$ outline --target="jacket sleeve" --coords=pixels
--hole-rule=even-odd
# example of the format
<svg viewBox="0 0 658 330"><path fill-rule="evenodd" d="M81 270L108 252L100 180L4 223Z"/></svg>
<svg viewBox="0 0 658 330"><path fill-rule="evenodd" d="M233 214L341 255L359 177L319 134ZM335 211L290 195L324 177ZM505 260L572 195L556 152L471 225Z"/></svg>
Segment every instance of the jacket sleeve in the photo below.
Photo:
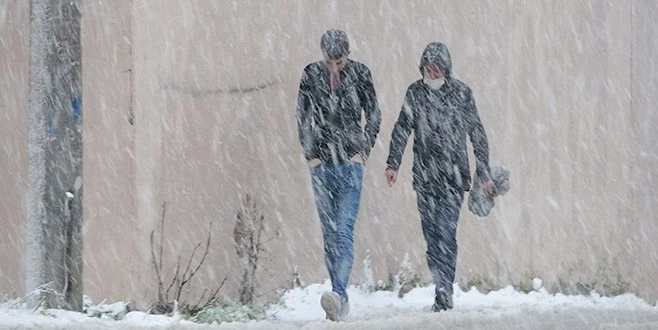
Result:
<svg viewBox="0 0 658 330"><path fill-rule="evenodd" d="M372 148L375 144L377 135L380 129L381 119L381 111L378 104L373 82L369 69L364 67L363 73L360 99L361 105L365 113L365 123L364 132L367 144L364 151L364 157L368 157Z"/></svg>
<svg viewBox="0 0 658 330"><path fill-rule="evenodd" d="M397 171L400 167L403 154L409 137L413 128L413 111L412 106L413 102L411 90L408 90L405 97L401 111L393 129L389 149L389 155L387 161L387 169L392 169Z"/></svg>
<svg viewBox="0 0 658 330"><path fill-rule="evenodd" d="M306 159L309 160L319 157L317 145L314 133L314 124L312 111L313 107L310 88L308 72L305 69L301 78L299 89L296 113L299 139Z"/></svg>
<svg viewBox="0 0 658 330"><path fill-rule="evenodd" d="M467 129L473 148L476 160L476 172L478 177L483 180L486 181L490 179L489 153L488 142L486 134L478 113L474 98L470 89L465 90L466 102L466 121Z"/></svg>

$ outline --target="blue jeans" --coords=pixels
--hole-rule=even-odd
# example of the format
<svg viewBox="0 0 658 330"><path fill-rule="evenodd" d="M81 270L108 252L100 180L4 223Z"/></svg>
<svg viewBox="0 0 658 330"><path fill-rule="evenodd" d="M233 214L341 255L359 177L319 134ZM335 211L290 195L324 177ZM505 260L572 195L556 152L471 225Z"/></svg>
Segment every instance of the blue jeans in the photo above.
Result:
<svg viewBox="0 0 658 330"><path fill-rule="evenodd" d="M424 237L427 243L427 250L426 255L429 268L436 286L435 292L437 299L452 297L457 257L457 225L463 198L463 192L456 189L450 188L448 192L439 196L422 192L417 192L417 201Z"/></svg>
<svg viewBox="0 0 658 330"><path fill-rule="evenodd" d="M311 168L312 183L324 241L325 261L332 285L332 290L340 295L344 301L348 299L346 290L351 272L354 257L353 248L353 232L359 208L364 169L362 164L349 162L342 164L323 163Z"/></svg>

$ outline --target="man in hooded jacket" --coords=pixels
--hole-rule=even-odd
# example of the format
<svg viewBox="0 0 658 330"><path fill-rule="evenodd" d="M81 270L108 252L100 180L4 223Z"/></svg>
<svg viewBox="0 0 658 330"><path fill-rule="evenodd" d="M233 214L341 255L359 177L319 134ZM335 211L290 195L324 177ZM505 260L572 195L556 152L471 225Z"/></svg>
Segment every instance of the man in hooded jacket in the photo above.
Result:
<svg viewBox="0 0 658 330"><path fill-rule="evenodd" d="M453 308L452 296L457 254L456 229L464 194L470 188L471 182L466 138L470 136L475 155L477 177L481 179L484 190L487 194L493 194L496 188L490 178L490 173L487 137L479 117L471 89L464 83L452 77L452 62L447 46L438 42L432 42L426 46L421 58L419 68L423 78L414 82L408 87L400 114L393 130L385 174L389 185L395 183L407 141L412 131L414 135L413 156L413 187L417 194L417 203L423 232L427 245L427 262L436 287L433 311L439 311Z"/></svg>

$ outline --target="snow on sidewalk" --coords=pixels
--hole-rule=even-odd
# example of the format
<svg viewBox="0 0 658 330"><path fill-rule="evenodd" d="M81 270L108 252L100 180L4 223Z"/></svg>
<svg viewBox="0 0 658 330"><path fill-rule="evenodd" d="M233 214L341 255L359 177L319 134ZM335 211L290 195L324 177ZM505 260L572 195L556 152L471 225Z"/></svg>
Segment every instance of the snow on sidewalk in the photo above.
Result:
<svg viewBox="0 0 658 330"><path fill-rule="evenodd" d="M484 294L474 289L465 292L455 286L454 309L447 312L434 313L430 311L434 290L433 286L413 289L402 298L398 298L396 292L388 291L364 292L356 288L349 288L351 313L346 321L338 323L324 320L324 313L319 304L321 294L330 288L328 282L292 290L283 295L279 303L269 307L266 312L267 318L261 321L250 321L205 325L183 320L178 316L149 315L142 312L129 312L123 320L117 321L90 317L84 314L60 310L48 310L34 313L29 310L7 308L9 304L0 304L0 329L360 329L584 329L658 329L658 307L650 305L636 296L629 294L613 297L603 297L595 293L587 296L568 296L560 294L551 295L542 288L529 293L518 292L510 287Z"/></svg>

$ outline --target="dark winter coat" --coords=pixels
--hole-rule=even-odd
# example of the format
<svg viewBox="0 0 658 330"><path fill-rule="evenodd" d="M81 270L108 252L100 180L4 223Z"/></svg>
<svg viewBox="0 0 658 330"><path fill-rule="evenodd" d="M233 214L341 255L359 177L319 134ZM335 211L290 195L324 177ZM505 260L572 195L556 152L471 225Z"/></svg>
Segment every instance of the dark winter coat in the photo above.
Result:
<svg viewBox="0 0 658 330"><path fill-rule="evenodd" d="M349 59L345 67L340 73L340 89L334 92L329 89L329 72L322 61L309 64L304 70L301 79L299 90L297 108L297 117L299 138L307 161L316 158L326 162L345 163L358 153L365 159L369 154L378 133L381 121L381 114L372 80L370 71L364 64ZM362 112L365 113L365 127L361 127Z"/></svg>
<svg viewBox="0 0 658 330"><path fill-rule="evenodd" d="M471 138L476 160L476 170L479 177L485 180L489 178L489 162L487 137L479 117L471 89L464 83L452 77L451 73L452 67L450 55L446 46L440 43L431 43L426 48L421 58L420 69L429 62L437 64L445 73L445 83L439 90L430 89L422 80L415 81L408 87L400 114L393 130L387 163L387 167L398 171L407 140L413 130L414 135L413 156L413 185L415 190L436 195L443 195L450 186L463 192L469 190L471 182L467 149L467 134Z"/></svg>

